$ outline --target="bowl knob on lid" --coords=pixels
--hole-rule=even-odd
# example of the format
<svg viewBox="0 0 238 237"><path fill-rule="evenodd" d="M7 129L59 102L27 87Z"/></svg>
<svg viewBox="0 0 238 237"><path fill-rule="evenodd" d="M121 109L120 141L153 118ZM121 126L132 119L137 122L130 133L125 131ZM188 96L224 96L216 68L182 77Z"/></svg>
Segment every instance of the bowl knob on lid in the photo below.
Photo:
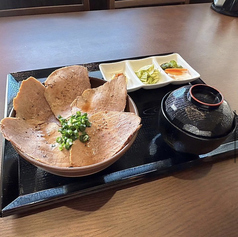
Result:
<svg viewBox="0 0 238 237"><path fill-rule="evenodd" d="M188 100L192 102L195 105L201 108L201 109L205 109L209 110L216 109L223 103L224 99L222 94L216 89L212 87L205 84L197 84L192 86L191 86L188 93Z"/></svg>

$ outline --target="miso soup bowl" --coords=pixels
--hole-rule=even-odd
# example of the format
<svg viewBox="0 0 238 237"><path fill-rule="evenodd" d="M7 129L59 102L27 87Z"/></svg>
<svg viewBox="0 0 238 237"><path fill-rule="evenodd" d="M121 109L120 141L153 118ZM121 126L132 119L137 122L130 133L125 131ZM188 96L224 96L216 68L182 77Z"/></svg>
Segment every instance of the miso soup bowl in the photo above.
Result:
<svg viewBox="0 0 238 237"><path fill-rule="evenodd" d="M187 131L184 128L183 120L189 123L189 119L195 117L194 121L191 121L191 124L196 122L196 126L202 128L205 126L208 131L218 118L217 113L213 117L212 113L223 103L227 106L229 106L228 103L224 102L223 96L221 96L220 92L215 89L208 86L204 87L204 89L202 84L199 89L199 95L196 99L196 93L189 94L195 88L197 91L198 87L190 87L186 88L182 87L178 89L175 94L180 94L180 98L175 98L171 97L171 93L175 92L170 92L164 96L161 102L161 108L159 112L159 117L158 122L159 130L164 140L170 147L176 151L186 153L197 155L204 154L210 152L218 147L234 132L236 128L236 124L235 113L228 107L227 110L221 110L222 112L220 116L223 116L223 111L229 111L231 120L228 125L223 126L224 130L220 133L221 129L219 127L219 120L213 130L210 134L220 134L214 136L208 137L210 136L197 135L193 132ZM165 106L168 99L171 100L181 100L177 104L172 102L172 107L176 105L177 107L181 106L182 108L180 112L179 108L173 109L177 112L172 115L168 113L168 108ZM208 110L204 113L208 115L205 119L200 122L200 118L196 119L196 115L204 109ZM214 101L201 101L204 93L206 98L207 97L206 93L211 93L211 97L215 96ZM203 109L199 106L199 102L202 102ZM190 112L189 116L184 112L189 110ZM181 96L182 91L184 91L185 95ZM217 105L211 108L210 108L210 106ZM193 109L189 108L190 105ZM209 106L205 108L207 104ZM217 92L218 94L214 93Z"/></svg>

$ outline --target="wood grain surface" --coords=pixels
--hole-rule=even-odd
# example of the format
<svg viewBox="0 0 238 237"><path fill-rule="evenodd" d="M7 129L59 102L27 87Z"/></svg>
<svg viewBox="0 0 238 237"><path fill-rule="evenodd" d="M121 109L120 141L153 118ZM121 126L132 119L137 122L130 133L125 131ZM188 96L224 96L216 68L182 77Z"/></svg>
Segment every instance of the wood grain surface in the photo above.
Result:
<svg viewBox="0 0 238 237"><path fill-rule="evenodd" d="M222 92L234 110L238 110L238 75L237 71L238 53L237 49L238 29L238 18L221 15L210 9L210 4L192 4L186 5L110 10L92 11L86 12L0 18L0 118L4 117L6 78L8 73L13 72L91 62L161 53L177 52L196 70L200 73L202 79ZM216 162L207 162L196 167L155 179L148 179L129 185L78 198L25 213L6 217L0 219L0 236L122 236L209 237L236 237L238 232L238 165L232 156L230 159L221 159Z"/></svg>

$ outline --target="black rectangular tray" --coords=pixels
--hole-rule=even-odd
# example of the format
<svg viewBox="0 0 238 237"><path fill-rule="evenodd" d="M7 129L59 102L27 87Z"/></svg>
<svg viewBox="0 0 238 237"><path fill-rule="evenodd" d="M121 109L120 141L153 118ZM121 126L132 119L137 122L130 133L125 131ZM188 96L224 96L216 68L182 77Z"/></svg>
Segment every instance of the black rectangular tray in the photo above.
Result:
<svg viewBox="0 0 238 237"><path fill-rule="evenodd" d="M197 165L206 160L213 162L221 158L236 158L237 142L237 131L233 134L217 149L207 154L198 156L181 154L173 150L164 143L157 125L157 118L161 100L166 93L179 87L179 86L170 85L157 89L148 90L142 89L129 93L136 104L142 121L142 125L137 138L128 152L118 161L106 169L98 173L86 177L74 178L69 178L57 176L46 172L41 169L37 168L26 161L16 153L10 142L4 139L2 159L0 191L0 201L1 217L15 214L65 200L73 198L114 187L119 186L146 179L163 177L171 174L171 172L182 170ZM12 101L18 92L21 81L30 76L33 76L43 82L49 74L57 68L42 69L13 73L9 74L7 78L7 95L5 113L7 117L12 109ZM100 61L95 63L81 64L88 68L90 77L102 78L99 68ZM200 78L191 84L204 83ZM120 61L114 60L109 62Z"/></svg>

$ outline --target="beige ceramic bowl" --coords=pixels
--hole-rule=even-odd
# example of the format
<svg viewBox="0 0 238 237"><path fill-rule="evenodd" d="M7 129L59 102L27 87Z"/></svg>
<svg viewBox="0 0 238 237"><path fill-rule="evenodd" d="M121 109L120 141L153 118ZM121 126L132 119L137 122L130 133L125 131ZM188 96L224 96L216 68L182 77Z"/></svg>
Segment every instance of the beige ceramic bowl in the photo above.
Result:
<svg viewBox="0 0 238 237"><path fill-rule="evenodd" d="M90 175L98 172L101 171L111 165L115 162L130 148L137 136L138 132L138 130L131 138L127 144L117 153L113 156L111 158L99 163L87 166L81 167L74 167L70 168L58 167L51 166L38 161L30 157L23 153L15 147L14 147L19 154L26 160L37 167L38 167L50 173L61 176L68 177L78 177ZM127 102L125 111L128 112L132 112L138 115L138 111L136 106L132 99L128 96L127 97ZM91 86L94 88L99 86L106 82L100 79L90 77Z"/></svg>

